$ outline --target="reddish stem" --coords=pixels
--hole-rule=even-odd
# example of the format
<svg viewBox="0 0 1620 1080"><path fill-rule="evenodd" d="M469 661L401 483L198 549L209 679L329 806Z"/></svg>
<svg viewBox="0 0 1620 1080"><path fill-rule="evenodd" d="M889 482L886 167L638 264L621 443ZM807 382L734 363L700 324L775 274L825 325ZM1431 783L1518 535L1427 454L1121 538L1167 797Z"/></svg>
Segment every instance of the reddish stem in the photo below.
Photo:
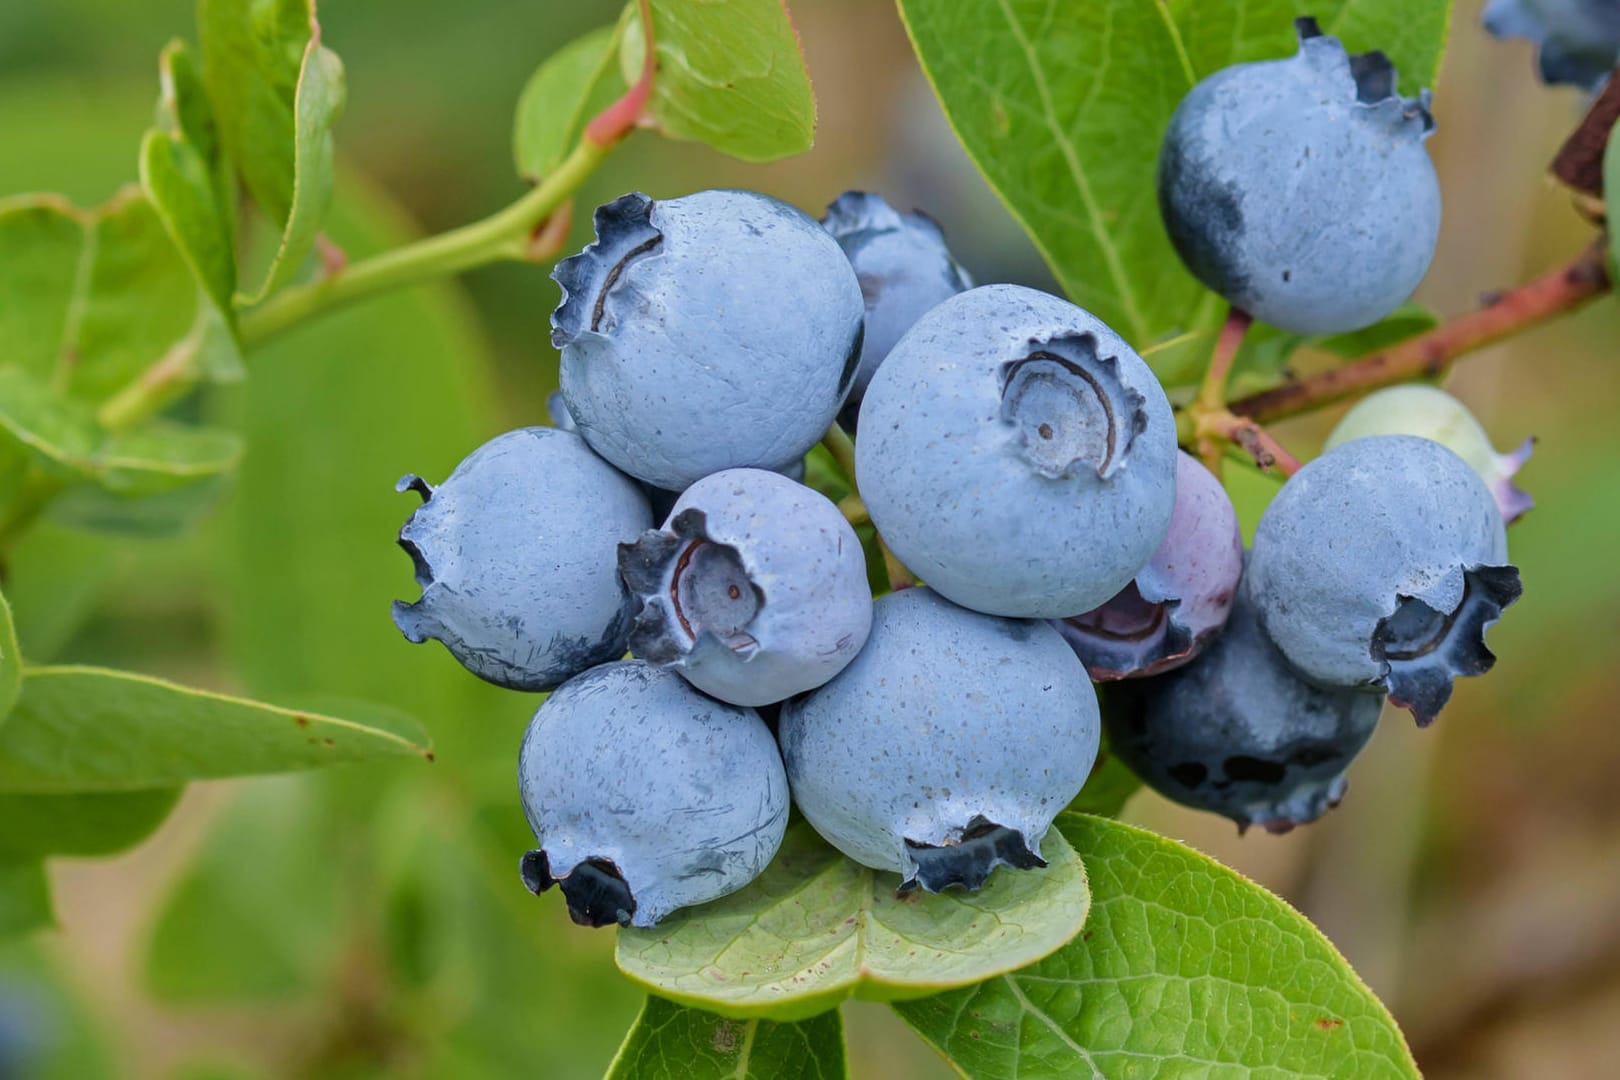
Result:
<svg viewBox="0 0 1620 1080"><path fill-rule="evenodd" d="M1246 333L1252 322L1252 316L1239 309L1231 308L1218 336L1209 365L1204 376L1199 394L1199 405L1207 411L1218 411L1224 408L1225 392L1232 367Z"/></svg>
<svg viewBox="0 0 1620 1080"><path fill-rule="evenodd" d="M1369 391L1423 377L1438 377L1454 359L1572 311L1614 287L1607 268L1607 237L1603 237L1570 262L1514 290L1499 295L1481 309L1462 316L1432 330L1345 365L1229 403L1231 413L1263 423L1299 414Z"/></svg>
<svg viewBox="0 0 1620 1080"><path fill-rule="evenodd" d="M654 31L650 0L640 0L639 9L644 32L645 52L642 70L637 80L620 98L603 110L588 123L584 133L585 139L602 149L610 147L626 136L641 120L650 96L657 65Z"/></svg>
<svg viewBox="0 0 1620 1080"><path fill-rule="evenodd" d="M1257 466L1264 472L1278 471L1285 477L1292 477L1299 469L1302 463L1261 425L1252 419L1236 416L1224 409L1216 412L1206 412L1200 415L1197 421L1200 451L1206 465L1219 476L1219 471L1211 465L1210 456L1219 456L1220 440L1228 442L1247 452Z"/></svg>

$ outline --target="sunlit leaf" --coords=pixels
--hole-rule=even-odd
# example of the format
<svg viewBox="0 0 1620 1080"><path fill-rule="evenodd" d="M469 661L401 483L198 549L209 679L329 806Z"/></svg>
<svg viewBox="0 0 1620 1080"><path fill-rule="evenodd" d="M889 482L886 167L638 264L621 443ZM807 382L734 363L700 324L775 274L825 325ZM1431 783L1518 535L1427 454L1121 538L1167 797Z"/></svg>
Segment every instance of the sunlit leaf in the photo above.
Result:
<svg viewBox="0 0 1620 1080"><path fill-rule="evenodd" d="M532 181L539 181L558 166L577 142L589 120L623 93L625 85L618 71L618 41L624 22L616 26L598 28L571 41L545 60L527 82L519 99L514 128L514 151L519 174Z"/></svg>
<svg viewBox="0 0 1620 1080"><path fill-rule="evenodd" d="M835 1009L798 1022L779 1023L756 1018L731 1019L650 996L607 1073L607 1080L650 1080L657 1077L680 1077L684 1080L841 1080L848 1075L841 1018Z"/></svg>

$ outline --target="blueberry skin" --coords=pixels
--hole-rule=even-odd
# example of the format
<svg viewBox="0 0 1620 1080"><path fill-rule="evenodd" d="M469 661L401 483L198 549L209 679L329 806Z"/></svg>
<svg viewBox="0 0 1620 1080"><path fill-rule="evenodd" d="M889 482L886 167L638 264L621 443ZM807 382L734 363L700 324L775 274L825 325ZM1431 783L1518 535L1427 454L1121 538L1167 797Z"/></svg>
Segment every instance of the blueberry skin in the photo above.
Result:
<svg viewBox="0 0 1620 1080"><path fill-rule="evenodd" d="M860 285L837 243L813 219L786 203L752 191L710 190L667 201L632 192L596 210L596 241L558 265L552 275L562 288L563 300L552 314L553 344L561 350L560 385L569 413L590 446L620 469L657 487L679 491L710 473L737 466L786 470L822 438L852 385L865 317Z"/></svg>
<svg viewBox="0 0 1620 1080"><path fill-rule="evenodd" d="M772 734L754 710L727 705L700 694L675 673L638 661L621 661L598 666L564 683L539 707L524 736L517 773L524 811L540 846L522 859L523 882L535 893L560 884L576 924L651 927L678 908L704 903L743 888L763 871L778 849L788 820L790 792Z"/></svg>
<svg viewBox="0 0 1620 1080"><path fill-rule="evenodd" d="M693 484L678 498L664 527L619 548L620 573L642 606L629 640L635 656L672 668L703 692L735 705L764 706L824 684L853 660L866 641L873 615L863 550L857 535L835 505L820 493L774 472L737 468L714 474Z"/></svg>
<svg viewBox="0 0 1620 1080"><path fill-rule="evenodd" d="M895 554L933 589L959 604L991 615L1058 619L1093 609L1120 591L1149 559L1166 535L1175 503L1176 432L1169 402L1149 368L1112 330L1084 310L1049 294L1015 285L989 285L960 294L926 313L890 354L867 388L856 446L858 485L873 521Z"/></svg>
<svg viewBox="0 0 1620 1080"><path fill-rule="evenodd" d="M1534 506L1534 499L1512 480L1533 453L1534 437L1527 438L1513 450L1501 454L1494 449L1484 428L1463 403L1441 389L1420 384L1410 384L1383 389L1367 396L1346 413L1330 435L1323 449L1332 449L1355 438L1378 434L1403 434L1420 436L1437 441L1462 457L1489 487L1506 524L1511 524Z"/></svg>
<svg viewBox="0 0 1620 1080"><path fill-rule="evenodd" d="M1615 0L1489 0L1482 11L1482 23L1487 32L1498 38L1524 38L1536 43L1538 70L1543 81L1549 85L1570 84L1595 92L1601 89L1620 61L1620 3Z"/></svg>
<svg viewBox="0 0 1620 1080"><path fill-rule="evenodd" d="M1336 38L1321 35L1312 19L1299 19L1300 51L1292 58L1232 65L1199 82L1177 107L1166 133L1157 170L1160 211L1172 242L1193 275L1236 307L1278 327L1301 334L1329 334L1359 329L1381 320L1409 297L1430 265L1438 236L1441 207L1439 183L1423 142L1433 128L1428 93L1408 100L1395 95L1395 70L1381 52L1349 56Z"/></svg>
<svg viewBox="0 0 1620 1080"><path fill-rule="evenodd" d="M1156 677L1110 685L1103 697L1103 721L1110 747L1144 782L1174 802L1230 817L1243 830L1254 824L1276 833L1314 820L1339 803L1347 787L1345 769L1370 739L1380 713L1382 697L1374 692L1318 689L1299 676L1261 630L1252 604L1241 593L1219 638L1189 665Z"/></svg>
<svg viewBox="0 0 1620 1080"><path fill-rule="evenodd" d="M874 372L901 337L926 312L952 296L973 287L969 276L949 253L941 227L934 219L919 211L900 213L878 194L848 190L830 205L821 224L836 238L855 271L865 300L866 330L850 402L861 400Z"/></svg>
<svg viewBox="0 0 1620 1080"><path fill-rule="evenodd" d="M1177 458L1175 506L1169 530L1152 558L1120 593L1093 611L1053 622L1098 682L1151 675L1185 665L1219 634L1226 622L1243 570L1243 542L1235 510L1222 484L1196 459L1182 451Z"/></svg>
<svg viewBox="0 0 1620 1080"><path fill-rule="evenodd" d="M405 523L397 541L412 557L423 596L413 602L394 601L393 620L410 642L439 639L468 670L491 683L518 690L548 690L590 666L624 655L634 610L617 573L617 544L634 539L652 523L647 501L639 486L595 455L578 435L550 428L530 427L502 434L475 450L436 489L415 475L403 477L396 489L416 491L424 500Z"/></svg>
<svg viewBox="0 0 1620 1080"><path fill-rule="evenodd" d="M1517 569L1508 564L1504 524L1489 490L1464 460L1435 441L1414 436L1386 435L1352 439L1307 464L1285 484L1258 523L1244 584L1263 628L1299 673L1321 686L1387 691L1393 704L1409 709L1421 726L1433 720L1450 697L1454 677L1483 674L1494 662L1483 633L1522 592Z"/></svg>
<svg viewBox="0 0 1620 1080"><path fill-rule="evenodd" d="M827 685L782 705L779 737L795 802L817 831L845 854L866 866L902 874L904 889L919 885L930 893L954 884L976 890L995 866L1040 867L1039 846L1054 817L1080 792L1097 754L1100 728L1096 699L1083 667L1049 623L990 617L956 606L926 588L916 586L877 599L870 639L855 661Z"/></svg>

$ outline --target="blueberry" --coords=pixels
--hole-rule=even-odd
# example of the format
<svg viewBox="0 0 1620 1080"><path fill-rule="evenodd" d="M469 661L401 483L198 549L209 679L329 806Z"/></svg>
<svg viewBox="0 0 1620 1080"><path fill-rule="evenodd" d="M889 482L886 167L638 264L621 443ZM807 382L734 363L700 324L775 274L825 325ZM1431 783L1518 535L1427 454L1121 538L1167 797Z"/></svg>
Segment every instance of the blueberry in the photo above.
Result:
<svg viewBox="0 0 1620 1080"><path fill-rule="evenodd" d="M1086 666L1092 678L1101 681L1148 675L1177 668L1192 659L1223 628L1243 569L1243 546L1235 510L1222 484L1197 460L1182 452L1177 459L1175 507L1169 531L1153 557L1119 593L1098 608L1054 623Z"/></svg>
<svg viewBox="0 0 1620 1080"><path fill-rule="evenodd" d="M1488 0L1482 14L1483 27L1496 38L1525 38L1537 44L1539 70L1542 80L1550 85L1572 84L1595 92L1601 88L1620 62L1620 3L1615 0Z"/></svg>
<svg viewBox="0 0 1620 1080"><path fill-rule="evenodd" d="M621 661L594 668L564 683L539 708L525 733L519 763L519 785L525 812L540 846L522 858L522 879L535 894L559 884L576 924L651 927L675 909L704 903L743 888L763 871L779 847L788 820L789 794L782 763L768 728L753 710L720 703L697 692L676 674L638 661Z"/></svg>
<svg viewBox="0 0 1620 1080"><path fill-rule="evenodd" d="M617 544L634 539L652 523L647 501L637 485L596 456L576 434L533 426L503 434L475 450L437 488L410 474L396 488L418 492L424 500L402 527L398 542L412 557L423 593L415 603L394 602L393 621L412 643L438 638L469 671L491 682L518 690L548 690L590 666L624 655L634 610L616 571Z"/></svg>
<svg viewBox="0 0 1620 1080"><path fill-rule="evenodd" d="M862 546L838 508L821 494L774 472L737 468L714 474L690 486L676 501L666 526L618 549L621 574L642 605L629 641L635 656L675 669L701 691L737 705L766 705L821 685L842 670L861 650L871 625L872 607Z"/></svg>
<svg viewBox="0 0 1620 1080"><path fill-rule="evenodd" d="M553 426L559 430L577 433L577 428L569 411L560 391L552 391L547 398L547 410Z"/></svg>
<svg viewBox="0 0 1620 1080"><path fill-rule="evenodd" d="M865 299L866 329L858 370L850 397L851 403L860 401L873 374L896 343L923 314L948 298L973 286L970 278L951 256L939 223L919 210L901 214L879 195L849 190L832 203L821 223L837 240L855 270Z"/></svg>
<svg viewBox="0 0 1620 1080"><path fill-rule="evenodd" d="M1198 83L1176 109L1162 145L1158 174L1159 202L1166 230L1193 275L1236 307L1278 327L1301 334L1330 334L1364 327L1382 319L1410 296L1430 264L1438 235L1441 197L1435 171L1422 143L1433 128L1428 93L1412 99L1396 95L1396 72L1382 52L1349 56L1337 39L1320 33L1313 19L1297 19L1301 48L1292 58L1232 65Z"/></svg>
<svg viewBox="0 0 1620 1080"><path fill-rule="evenodd" d="M1515 449L1505 453L1496 453L1483 427L1463 403L1442 390L1418 383L1378 390L1361 401L1342 418L1329 437L1325 449L1330 449L1356 438L1378 434L1402 434L1420 436L1437 441L1463 458L1488 486L1506 523L1510 524L1534 506L1534 500L1513 482L1513 478L1532 454L1535 438L1527 438Z"/></svg>
<svg viewBox="0 0 1620 1080"><path fill-rule="evenodd" d="M1346 790L1345 768L1369 740L1380 714L1381 695L1355 690L1317 688L1300 677L1260 629L1252 603L1239 594L1224 631L1210 647L1188 665L1157 677L1110 685L1104 694L1103 719L1110 749L1152 788L1178 803L1228 816L1243 829L1256 824L1276 833L1313 820L1338 803Z"/></svg>
<svg viewBox="0 0 1620 1080"><path fill-rule="evenodd" d="M865 316L859 283L837 244L812 218L783 202L755 192L716 190L660 202L632 193L600 207L594 216L598 240L554 269L564 297L552 316L553 344L561 350L560 389L581 434L599 454L631 475L663 489L681 490L708 474L732 467L789 468L822 437L853 384Z"/></svg>
<svg viewBox="0 0 1620 1080"><path fill-rule="evenodd" d="M1306 465L1284 485L1259 522L1244 584L1256 606L1260 623L1291 664L1319 686L1387 691L1392 702L1411 711L1420 724L1431 722L1450 697L1454 677L1483 674L1495 663L1483 633L1521 593L1518 569L1508 564L1503 521L1487 487L1459 456L1432 440L1404 435L1379 435L1348 441Z"/></svg>
<svg viewBox="0 0 1620 1080"><path fill-rule="evenodd" d="M832 844L862 865L902 874L902 890L919 885L930 893L954 884L976 890L998 864L1027 869L1044 865L1037 851L1054 817L1080 790L1097 755L1100 725L1094 692L1081 665L1049 623L998 618L970 612L919 586L879 598L869 641L854 662L826 686L783 704L778 731L795 801L807 820Z"/></svg>
<svg viewBox="0 0 1620 1080"><path fill-rule="evenodd" d="M873 379L862 406L857 455L858 485L875 525L897 556L942 596L981 612L1012 617L1061 618L1099 606L1128 584L1166 536L1175 502L1176 436L1170 405L1152 372L1131 348L1094 316L1059 298L1016 285L990 285L957 295L925 314L892 351Z"/></svg>

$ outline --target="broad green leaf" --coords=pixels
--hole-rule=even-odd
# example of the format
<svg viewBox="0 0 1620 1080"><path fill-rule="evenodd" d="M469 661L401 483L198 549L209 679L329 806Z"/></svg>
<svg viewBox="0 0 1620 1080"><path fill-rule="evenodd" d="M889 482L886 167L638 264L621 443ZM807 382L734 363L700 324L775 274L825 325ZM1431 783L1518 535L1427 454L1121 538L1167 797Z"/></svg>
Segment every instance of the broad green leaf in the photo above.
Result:
<svg viewBox="0 0 1620 1080"><path fill-rule="evenodd" d="M205 298L154 207L139 189L130 186L96 209L82 210L55 196L23 196L0 201L0 296L0 367L18 367L56 394L95 403L112 396L162 359L220 379L240 368L234 345L219 312Z"/></svg>
<svg viewBox="0 0 1620 1080"><path fill-rule="evenodd" d="M165 820L180 796L180 788L144 791L50 795L19 795L0 792L0 820L7 824L0 833L0 861L55 856L98 856L120 852L144 840Z"/></svg>
<svg viewBox="0 0 1620 1080"><path fill-rule="evenodd" d="M623 93L625 85L617 69L618 41L624 22L597 29L580 36L547 58L529 79L519 99L514 130L514 151L519 174L537 183L559 165L577 143L588 121Z"/></svg>
<svg viewBox="0 0 1620 1080"><path fill-rule="evenodd" d="M71 530L46 519L37 523L17 539L8 554L7 598L11 605L18 638L27 642L31 662L50 663L91 615L114 567L114 545L107 538Z"/></svg>
<svg viewBox="0 0 1620 1080"><path fill-rule="evenodd" d="M747 888L701 907L679 910L653 930L620 929L616 957L622 972L661 996L730 1015L796 1019L817 1014L852 996L878 1000L900 999L980 981L1043 957L1076 935L1085 921L1089 901L1085 868L1057 830L1050 830L1041 848L1049 867L1030 871L998 870L978 893L896 894L899 876L863 868L825 844L805 822L790 827L779 853L764 874Z"/></svg>
<svg viewBox="0 0 1620 1080"><path fill-rule="evenodd" d="M1620 193L1620 123L1611 133L1606 149L1604 163L1605 191L1612 258L1611 273L1620 274L1620 224Z"/></svg>
<svg viewBox="0 0 1620 1080"><path fill-rule="evenodd" d="M352 706L346 719L203 691L136 674L95 668L66 666L29 668L25 673L22 694L7 724L0 731L0 789L27 794L140 790L196 780L305 769L388 757L431 756L419 724L405 715L379 706Z"/></svg>
<svg viewBox="0 0 1620 1080"><path fill-rule="evenodd" d="M1065 813L1058 825L1085 859L1094 893L1093 911L1083 934L1043 961L972 987L894 1006L901 1016L968 1078L1021 1078L1233 1076L1354 1078L1417 1077L1418 1072L1395 1021L1318 930L1279 899L1207 857L1174 841L1105 819Z"/></svg>
<svg viewBox="0 0 1620 1080"><path fill-rule="evenodd" d="M147 132L142 142L139 163L141 184L176 245L222 319L229 326L233 317L232 298L236 287L233 212L217 133L193 55L183 41L175 40L160 55L159 126Z"/></svg>
<svg viewBox="0 0 1620 1080"><path fill-rule="evenodd" d="M1155 197L1155 170L1160 141L1176 104L1197 80L1235 61L1292 54L1296 5L1278 0L1104 0L1056 5L1045 0L898 0L912 43L960 140L989 182L1035 241L1067 294L1141 348L1220 319L1222 307L1184 270L1162 228ZM1430 84L1437 68L1449 6L1446 0L1326 0L1311 7L1327 32L1341 34L1351 50L1385 49L1400 67L1406 82Z"/></svg>
<svg viewBox="0 0 1620 1080"><path fill-rule="evenodd" d="M703 142L719 151L746 161L767 161L807 151L814 141L816 108L809 76L787 5L781 0L650 0L658 65L648 109L658 129L666 136ZM620 69L627 85L639 79L646 51L644 30L638 17L626 27L620 52Z"/></svg>
<svg viewBox="0 0 1620 1080"><path fill-rule="evenodd" d="M731 1019L650 996L607 1073L607 1080L841 1080L848 1075L841 1017L835 1009L798 1022L779 1023L760 1019Z"/></svg>
<svg viewBox="0 0 1620 1080"><path fill-rule="evenodd" d="M47 513L52 521L76 530L148 537L172 537L186 532L195 526L202 516L218 504L228 488L228 475L222 473L201 478L180 488L136 496L119 495L86 484L70 488L51 500Z"/></svg>
<svg viewBox="0 0 1620 1080"><path fill-rule="evenodd" d="M17 636L10 606L4 594L0 592L0 725L8 717L20 694L22 678L22 664Z"/></svg>
<svg viewBox="0 0 1620 1080"><path fill-rule="evenodd" d="M54 922L49 885L43 861L7 861L0 858L0 939L18 937L52 926Z"/></svg>
<svg viewBox="0 0 1620 1080"><path fill-rule="evenodd" d="M334 180L333 128L343 109L347 92L340 58L322 45L314 0L199 0L198 19L203 58L202 79L217 122L221 143L255 202L270 219L279 235L276 253L262 285L237 301L253 303L296 276L313 250L330 204Z"/></svg>
<svg viewBox="0 0 1620 1080"><path fill-rule="evenodd" d="M1066 808L1071 811L1117 818L1126 803L1142 786L1142 781L1115 755L1110 751L1105 737L1090 775L1080 793ZM1107 686L1099 687L1099 696L1104 709L1108 709Z"/></svg>
<svg viewBox="0 0 1620 1080"><path fill-rule="evenodd" d="M47 468L74 479L88 481L113 494L133 497L170 491L230 471L241 455L241 437L224 430L154 420L127 432L109 435L97 425L93 408L84 402L56 395L20 367L0 367L0 430L28 449Z"/></svg>

